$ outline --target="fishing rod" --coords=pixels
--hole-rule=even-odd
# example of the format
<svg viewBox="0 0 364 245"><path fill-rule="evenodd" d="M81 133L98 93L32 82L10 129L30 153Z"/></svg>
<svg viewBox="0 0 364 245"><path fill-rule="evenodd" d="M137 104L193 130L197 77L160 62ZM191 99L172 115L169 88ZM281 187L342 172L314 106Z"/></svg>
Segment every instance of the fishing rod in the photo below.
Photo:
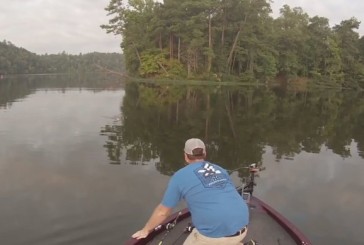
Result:
<svg viewBox="0 0 364 245"><path fill-rule="evenodd" d="M248 166L241 166L237 168L231 170L227 170L228 173L230 174L241 169L249 169L250 171L255 170L257 171L255 172L261 171L265 169L265 167L257 167L257 164L255 163L253 163Z"/></svg>
<svg viewBox="0 0 364 245"><path fill-rule="evenodd" d="M172 230L174 228L177 223L178 218L181 216L182 212L183 211L180 211L177 216L174 220L173 222L166 224L165 228L166 230L165 234L164 235L160 241L159 241L158 245L162 245L163 243L163 242L169 233L171 229Z"/></svg>

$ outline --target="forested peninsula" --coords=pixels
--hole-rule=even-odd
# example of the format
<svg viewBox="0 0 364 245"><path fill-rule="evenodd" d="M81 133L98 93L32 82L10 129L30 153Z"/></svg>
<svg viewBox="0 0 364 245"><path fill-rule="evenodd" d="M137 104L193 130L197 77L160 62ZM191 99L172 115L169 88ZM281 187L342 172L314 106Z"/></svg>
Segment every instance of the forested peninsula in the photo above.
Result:
<svg viewBox="0 0 364 245"><path fill-rule="evenodd" d="M74 73L93 72L99 68L107 68L116 71L122 72L124 67L123 55L119 53L100 53L96 52L84 54L74 55L68 54L64 52L57 54L50 54L38 55L27 50L16 46L9 41L3 40L5 41L0 42L0 74L4 75L21 74L32 74L65 73Z"/></svg>
<svg viewBox="0 0 364 245"><path fill-rule="evenodd" d="M310 16L299 7L282 6L279 17L273 18L269 0L166 0L162 1L144 0L111 0L105 9L110 17L109 23L101 26L106 32L120 35L127 70L130 75L147 78L194 79L226 81L234 80L240 82L248 81L265 82L280 79L288 80L298 78L320 83L328 86L358 88L364 88L364 37L357 32L361 22L353 17L331 27L327 17Z"/></svg>

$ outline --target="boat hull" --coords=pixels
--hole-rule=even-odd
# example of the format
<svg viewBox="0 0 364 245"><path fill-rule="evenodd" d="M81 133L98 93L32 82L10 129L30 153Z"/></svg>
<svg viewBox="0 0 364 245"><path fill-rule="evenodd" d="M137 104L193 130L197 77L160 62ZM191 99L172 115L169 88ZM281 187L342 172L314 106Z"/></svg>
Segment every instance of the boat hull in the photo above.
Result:
<svg viewBox="0 0 364 245"><path fill-rule="evenodd" d="M289 244L311 245L311 243L307 237L293 224L270 206L254 196L252 196L249 201L250 219L247 236L243 241L255 240L259 244ZM191 218L188 209L184 209L173 214L160 226L150 233L150 234L147 238L138 240L131 238L124 245L133 245L160 244L160 240L165 244L180 244L182 245L189 233L188 229L191 225Z"/></svg>

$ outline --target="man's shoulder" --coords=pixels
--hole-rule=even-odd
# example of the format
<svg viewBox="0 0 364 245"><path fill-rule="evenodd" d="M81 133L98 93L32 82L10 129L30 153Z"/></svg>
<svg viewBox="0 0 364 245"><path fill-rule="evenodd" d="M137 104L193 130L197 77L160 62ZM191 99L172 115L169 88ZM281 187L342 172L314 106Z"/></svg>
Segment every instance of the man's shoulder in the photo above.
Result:
<svg viewBox="0 0 364 245"><path fill-rule="evenodd" d="M201 162L197 163L189 164L180 169L173 174L172 178L176 179L184 179L189 176L194 174L195 170L200 168L202 163L203 162Z"/></svg>
<svg viewBox="0 0 364 245"><path fill-rule="evenodd" d="M206 160L202 166L204 168L209 168L207 167L218 169L224 171L226 171L226 169L220 165L219 164L207 161Z"/></svg>
<svg viewBox="0 0 364 245"><path fill-rule="evenodd" d="M193 172L193 165L192 167L189 163L189 165L187 165L180 169L175 172L173 176L179 176L187 174L191 172Z"/></svg>
<svg viewBox="0 0 364 245"><path fill-rule="evenodd" d="M198 162L190 164L187 165L175 172L172 177L177 178L188 175L193 174L197 172L201 171L201 169L218 169L223 171L224 173L226 170L224 168L217 164L209 162L210 161L200 161L202 162Z"/></svg>

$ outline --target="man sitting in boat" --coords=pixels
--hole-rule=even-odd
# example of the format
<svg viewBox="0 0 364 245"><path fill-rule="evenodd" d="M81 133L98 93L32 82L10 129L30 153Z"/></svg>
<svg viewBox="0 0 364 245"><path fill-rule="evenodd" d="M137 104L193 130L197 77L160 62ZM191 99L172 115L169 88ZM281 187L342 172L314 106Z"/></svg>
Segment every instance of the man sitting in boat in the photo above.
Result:
<svg viewBox="0 0 364 245"><path fill-rule="evenodd" d="M247 233L247 227L249 219L249 211L246 203L238 193L227 171L221 167L205 160L206 156L206 147L202 140L195 138L185 141L184 156L187 165L175 173L170 180L162 201L156 208L143 229L136 232L132 237L138 239L145 238L153 229L164 221L171 213L173 208L176 207L181 199L185 200L189 209L194 227L195 227L184 243L184 245L198 245L207 244L212 245L217 244L232 245L241 244Z"/></svg>

